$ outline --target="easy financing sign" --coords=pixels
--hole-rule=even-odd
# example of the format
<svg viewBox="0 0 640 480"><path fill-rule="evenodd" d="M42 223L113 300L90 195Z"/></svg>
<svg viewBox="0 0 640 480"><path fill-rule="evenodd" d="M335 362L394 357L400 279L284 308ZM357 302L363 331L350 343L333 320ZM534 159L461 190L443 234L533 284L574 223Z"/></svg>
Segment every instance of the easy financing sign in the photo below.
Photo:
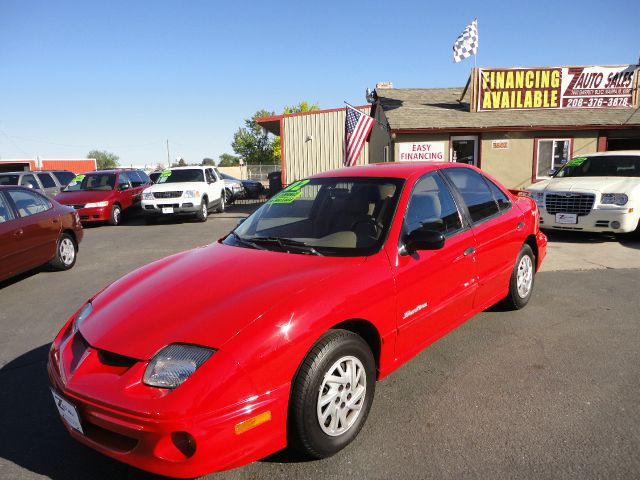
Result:
<svg viewBox="0 0 640 480"><path fill-rule="evenodd" d="M562 67L490 69L478 69L476 104L476 111L545 109L590 108L625 108L634 107L634 96L637 86L637 66L632 65L612 66Z"/></svg>

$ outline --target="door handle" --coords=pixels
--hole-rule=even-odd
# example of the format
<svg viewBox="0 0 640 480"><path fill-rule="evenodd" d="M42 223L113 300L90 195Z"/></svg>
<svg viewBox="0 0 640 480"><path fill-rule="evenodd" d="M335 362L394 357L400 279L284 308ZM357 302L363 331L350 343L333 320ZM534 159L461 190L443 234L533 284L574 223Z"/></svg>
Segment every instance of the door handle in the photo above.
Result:
<svg viewBox="0 0 640 480"><path fill-rule="evenodd" d="M59 219L57 218L53 218L52 221L52 223L56 224L59 223Z"/></svg>
<svg viewBox="0 0 640 480"><path fill-rule="evenodd" d="M469 247L463 252L464 256L467 256L472 254L476 251L474 247Z"/></svg>
<svg viewBox="0 0 640 480"><path fill-rule="evenodd" d="M519 222L516 228L517 230L521 230L525 226L525 222Z"/></svg>
<svg viewBox="0 0 640 480"><path fill-rule="evenodd" d="M24 232L23 233L23 229L19 229L14 232L14 237L20 237L22 236Z"/></svg>

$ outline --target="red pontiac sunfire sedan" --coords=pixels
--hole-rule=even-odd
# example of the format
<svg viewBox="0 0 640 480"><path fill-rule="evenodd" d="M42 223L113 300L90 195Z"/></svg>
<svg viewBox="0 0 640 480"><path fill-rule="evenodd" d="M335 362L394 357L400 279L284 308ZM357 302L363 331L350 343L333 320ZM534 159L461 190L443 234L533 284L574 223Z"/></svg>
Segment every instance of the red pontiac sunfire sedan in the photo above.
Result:
<svg viewBox="0 0 640 480"><path fill-rule="evenodd" d="M529 197L514 196L478 169L460 164L387 164L341 169L298 181L267 202L227 236L213 244L167 257L134 271L93 296L68 320L52 344L48 365L54 400L72 437L109 456L145 470L176 477L191 477L240 466L282 449L288 444L315 458L329 457L350 443L362 428L371 406L376 383L433 342L475 314L502 300L518 310L531 299L535 273L546 253L546 237L538 228L539 217L536 205ZM215 279L215 273L233 270L253 273ZM175 285L188 283L190 287L176 290Z"/></svg>

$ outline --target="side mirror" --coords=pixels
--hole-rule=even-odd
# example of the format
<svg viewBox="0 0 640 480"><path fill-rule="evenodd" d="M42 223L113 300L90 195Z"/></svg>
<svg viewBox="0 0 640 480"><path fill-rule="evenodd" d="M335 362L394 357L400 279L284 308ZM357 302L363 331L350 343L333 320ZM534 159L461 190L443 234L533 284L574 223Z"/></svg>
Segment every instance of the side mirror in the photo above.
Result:
<svg viewBox="0 0 640 480"><path fill-rule="evenodd" d="M445 241L444 235L442 233L432 230L416 229L405 236L404 241L405 253L410 254L420 250L437 250L443 248Z"/></svg>
<svg viewBox="0 0 640 480"><path fill-rule="evenodd" d="M129 190L127 189L131 188L129 184L122 184L118 186L121 191Z"/></svg>

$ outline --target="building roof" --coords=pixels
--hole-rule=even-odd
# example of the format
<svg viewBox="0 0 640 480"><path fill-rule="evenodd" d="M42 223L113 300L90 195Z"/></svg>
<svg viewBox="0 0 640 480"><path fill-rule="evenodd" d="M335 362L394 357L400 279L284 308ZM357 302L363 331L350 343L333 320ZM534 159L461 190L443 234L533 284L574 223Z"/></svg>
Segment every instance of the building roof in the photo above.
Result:
<svg viewBox="0 0 640 480"><path fill-rule="evenodd" d="M445 88L441 89L385 89L375 90L392 131L425 131L452 130L461 131L530 129L565 129L578 127L589 128L628 128L640 125L640 113L638 108L586 109L551 109L479 112L470 112L469 92L461 103L457 102L463 93L463 88Z"/></svg>

